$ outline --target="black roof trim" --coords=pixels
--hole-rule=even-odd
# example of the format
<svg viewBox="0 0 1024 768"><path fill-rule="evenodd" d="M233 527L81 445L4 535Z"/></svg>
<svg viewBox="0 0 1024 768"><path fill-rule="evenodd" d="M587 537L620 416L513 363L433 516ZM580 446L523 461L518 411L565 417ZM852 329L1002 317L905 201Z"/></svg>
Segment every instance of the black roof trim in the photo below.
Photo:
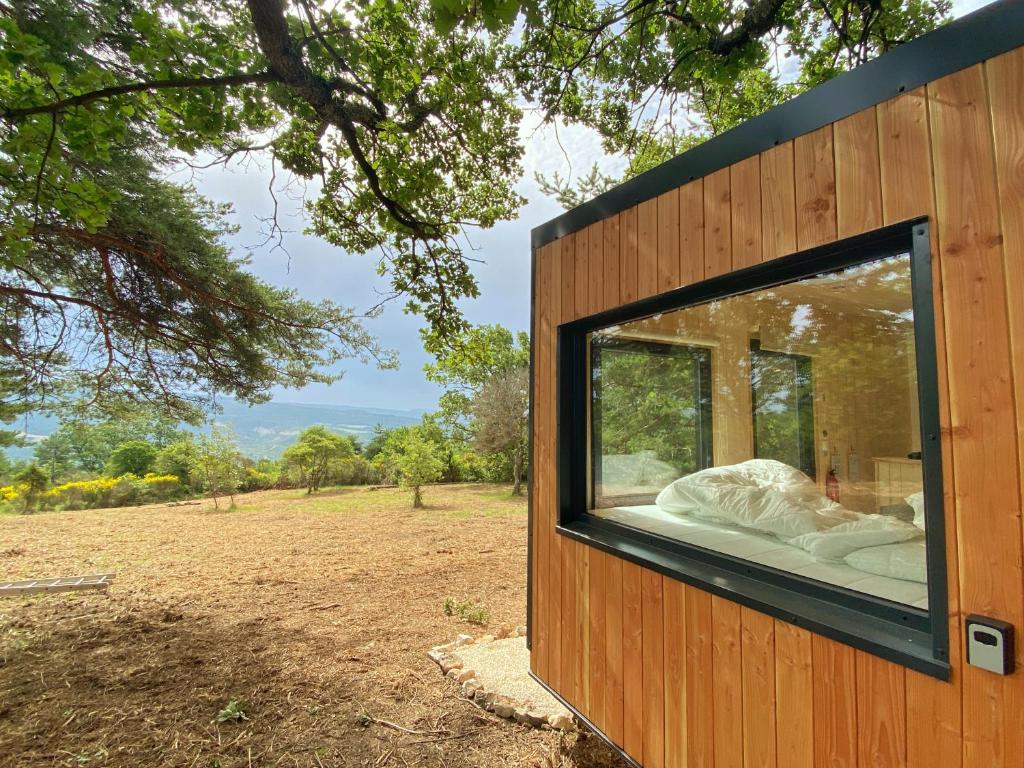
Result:
<svg viewBox="0 0 1024 768"><path fill-rule="evenodd" d="M1024 3L1019 0L1000 0L939 28L796 97L664 163L531 230L533 249L720 169L942 77L1024 45Z"/></svg>

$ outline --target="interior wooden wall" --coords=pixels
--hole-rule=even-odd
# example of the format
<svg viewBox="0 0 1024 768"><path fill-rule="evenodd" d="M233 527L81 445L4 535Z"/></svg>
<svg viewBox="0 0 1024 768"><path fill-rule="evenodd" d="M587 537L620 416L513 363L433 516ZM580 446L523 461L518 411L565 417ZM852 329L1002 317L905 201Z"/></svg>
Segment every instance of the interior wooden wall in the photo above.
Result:
<svg viewBox="0 0 1024 768"><path fill-rule="evenodd" d="M534 474L533 670L642 765L781 768L897 766L991 768L1024 766L1024 642L1017 641L1017 672L1005 678L962 664L961 616L974 611L1024 626L1021 499L1024 417L1024 76L1024 49L1018 49L771 149L544 246L536 254ZM925 213L932 217L938 333L953 679L944 683L701 591L555 534L555 458L554 338L558 323L710 276Z"/></svg>

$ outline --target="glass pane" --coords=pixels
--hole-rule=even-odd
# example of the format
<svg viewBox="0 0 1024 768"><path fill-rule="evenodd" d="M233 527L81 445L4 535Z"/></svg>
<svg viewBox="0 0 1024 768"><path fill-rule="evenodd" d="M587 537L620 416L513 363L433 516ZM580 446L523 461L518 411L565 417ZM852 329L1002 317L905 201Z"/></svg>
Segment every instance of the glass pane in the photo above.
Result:
<svg viewBox="0 0 1024 768"><path fill-rule="evenodd" d="M706 392L702 398L702 387L707 385L709 357L705 351L681 345L642 340L631 340L597 335L592 340L593 372L592 387L594 412L600 413L594 428L594 455L601 457L595 469L597 507L610 506L634 498L647 500L674 479L709 465L703 443L710 436L702 434L709 419Z"/></svg>
<svg viewBox="0 0 1024 768"><path fill-rule="evenodd" d="M591 510L598 516L813 579L923 608L927 606L920 434L909 255L899 255L778 286L684 308L591 333Z"/></svg>

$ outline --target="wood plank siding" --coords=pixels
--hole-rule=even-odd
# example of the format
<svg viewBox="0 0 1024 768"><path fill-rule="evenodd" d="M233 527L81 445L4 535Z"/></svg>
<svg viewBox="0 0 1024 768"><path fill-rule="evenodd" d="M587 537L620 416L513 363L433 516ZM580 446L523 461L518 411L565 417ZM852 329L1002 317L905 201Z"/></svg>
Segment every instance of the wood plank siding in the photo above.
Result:
<svg viewBox="0 0 1024 768"><path fill-rule="evenodd" d="M681 186L542 246L534 252L531 670L635 761L650 768L886 768L890 767L1021 768L1024 763L1024 642L1017 640L1017 672L1004 678L964 664L962 617L975 612L1024 625L1024 258L1024 51L1020 48L930 83ZM930 216L946 524L951 681L941 681L688 585L556 533L556 334L559 323L917 216ZM715 436L716 459L743 452L751 437L749 423Z"/></svg>

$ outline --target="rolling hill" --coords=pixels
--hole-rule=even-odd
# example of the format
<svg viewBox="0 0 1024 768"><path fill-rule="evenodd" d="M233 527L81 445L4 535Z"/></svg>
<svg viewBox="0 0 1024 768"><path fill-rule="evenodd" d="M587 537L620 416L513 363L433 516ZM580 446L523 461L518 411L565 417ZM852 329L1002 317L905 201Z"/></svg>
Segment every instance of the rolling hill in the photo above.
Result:
<svg viewBox="0 0 1024 768"><path fill-rule="evenodd" d="M338 433L353 435L365 444L371 437L377 425L389 428L418 424L424 411L375 408L344 405L271 402L251 407L234 400L224 399L221 403L223 411L215 416L215 422L233 429L241 452L254 458L262 457L277 458L302 430L311 425L321 424ZM25 421L11 426L24 428L31 442L40 440L57 428L58 422L56 418L34 413ZM8 456L28 458L32 455L31 446L8 449Z"/></svg>

